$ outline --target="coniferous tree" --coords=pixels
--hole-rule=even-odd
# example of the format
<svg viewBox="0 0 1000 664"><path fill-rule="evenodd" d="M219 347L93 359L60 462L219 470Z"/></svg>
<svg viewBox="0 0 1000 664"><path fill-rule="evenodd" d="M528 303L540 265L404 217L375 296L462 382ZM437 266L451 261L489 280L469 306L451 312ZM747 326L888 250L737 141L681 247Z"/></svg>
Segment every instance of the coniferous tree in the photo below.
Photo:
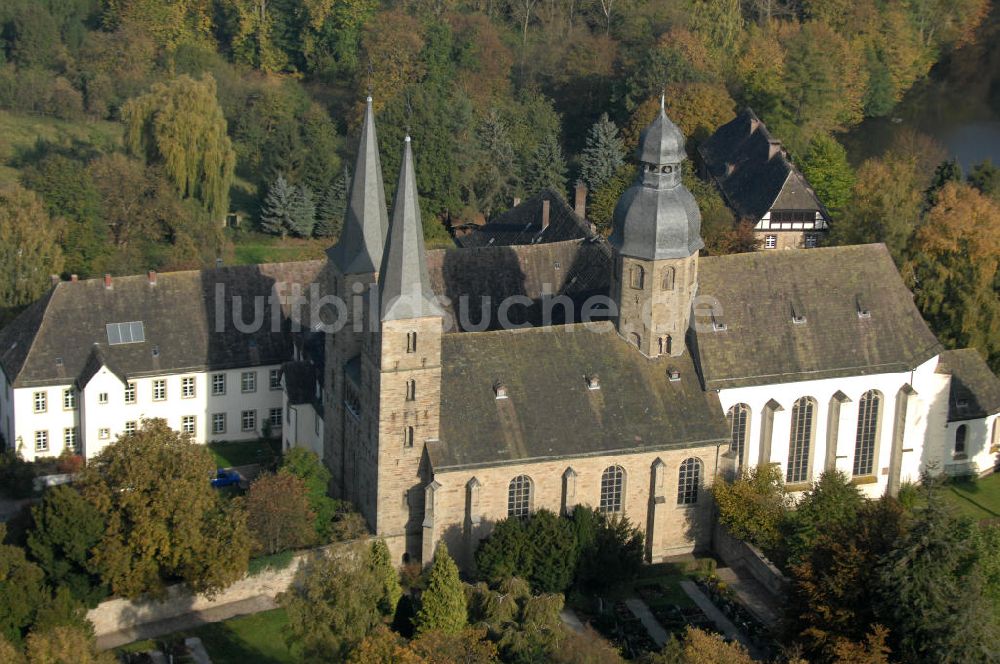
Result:
<svg viewBox="0 0 1000 664"><path fill-rule="evenodd" d="M605 112L592 127L589 132L581 160L581 177L591 191L598 189L615 176L624 161L625 153L624 144L618 133L618 129Z"/></svg>
<svg viewBox="0 0 1000 664"><path fill-rule="evenodd" d="M444 544L439 544L430 573L427 589L421 595L421 607L415 618L414 623L417 635L434 630L439 630L445 633L456 634L466 627L468 618L467 611L467 602L463 586L460 580L457 567Z"/></svg>
<svg viewBox="0 0 1000 664"><path fill-rule="evenodd" d="M539 143L528 164L525 187L529 195L536 194L546 187L561 196L565 195L567 176L567 166L557 137L554 133L548 135Z"/></svg>
<svg viewBox="0 0 1000 664"><path fill-rule="evenodd" d="M312 235L316 219L316 208L311 191L308 186L303 184L293 188L289 204L289 213L290 229L293 234L302 237L308 237Z"/></svg>
<svg viewBox="0 0 1000 664"><path fill-rule="evenodd" d="M260 221L262 230L268 233L285 237L292 227L293 201L295 194L294 187L288 184L283 175L279 174L275 181L270 186L261 211Z"/></svg>
<svg viewBox="0 0 1000 664"><path fill-rule="evenodd" d="M471 184L476 203L480 211L488 216L497 211L507 209L513 198L517 188L517 182L514 151L507 125L502 117L495 111L490 111L480 124L477 131L478 151L475 175Z"/></svg>
<svg viewBox="0 0 1000 664"><path fill-rule="evenodd" d="M985 195L1000 203L1000 168L994 165L990 159L986 160L974 166L968 176L968 183Z"/></svg>
<svg viewBox="0 0 1000 664"><path fill-rule="evenodd" d="M341 232L347 208L347 192L350 180L349 169L345 166L341 175L334 179L326 191L318 207L316 222L313 232L316 237L337 237Z"/></svg>
<svg viewBox="0 0 1000 664"><path fill-rule="evenodd" d="M813 139L802 161L801 170L814 189L820 200L834 218L839 218L850 202L855 181L855 176L848 162L845 149L830 135L824 134Z"/></svg>
<svg viewBox="0 0 1000 664"><path fill-rule="evenodd" d="M402 595L402 589L399 582L399 575L395 567L392 563L390 553L384 540L378 538L372 542L369 554L371 570L382 592L379 601L379 607L383 614L391 616L395 613L397 605Z"/></svg>

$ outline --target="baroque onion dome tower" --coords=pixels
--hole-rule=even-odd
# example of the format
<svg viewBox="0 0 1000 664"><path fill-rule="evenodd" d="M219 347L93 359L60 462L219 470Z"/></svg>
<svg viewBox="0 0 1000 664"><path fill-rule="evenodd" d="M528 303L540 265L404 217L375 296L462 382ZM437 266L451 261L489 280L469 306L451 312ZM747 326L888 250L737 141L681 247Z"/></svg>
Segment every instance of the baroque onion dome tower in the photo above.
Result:
<svg viewBox="0 0 1000 664"><path fill-rule="evenodd" d="M366 292L373 288L382 259L388 228L388 217L371 96L367 100L342 233L337 244L327 251L328 293L344 303L337 331L327 336L325 353L329 370L325 378L325 428L324 455L333 477L333 494L346 499L352 493L347 447L349 433L345 403L349 400L345 388L345 372L352 361L360 355L368 318L366 314Z"/></svg>
<svg viewBox="0 0 1000 664"><path fill-rule="evenodd" d="M639 172L636 182L623 194L614 211L612 233L609 240L616 251L610 292L618 307L616 326L620 335L636 346L646 357L677 356L684 352L693 299L697 291L698 252L704 245L700 234L701 216L695 199L682 183L682 163L686 158L684 137L679 128L666 116L662 97L659 115L641 134L638 150Z"/></svg>
<svg viewBox="0 0 1000 664"><path fill-rule="evenodd" d="M366 479L368 494L359 504L375 533L385 539L398 561L405 555L420 558L424 501L423 488L430 470L424 465L425 442L439 438L443 313L430 286L410 138L406 136L388 236L379 273L378 305L379 329L369 337L361 367L361 383L371 387L374 445L370 452L374 465Z"/></svg>

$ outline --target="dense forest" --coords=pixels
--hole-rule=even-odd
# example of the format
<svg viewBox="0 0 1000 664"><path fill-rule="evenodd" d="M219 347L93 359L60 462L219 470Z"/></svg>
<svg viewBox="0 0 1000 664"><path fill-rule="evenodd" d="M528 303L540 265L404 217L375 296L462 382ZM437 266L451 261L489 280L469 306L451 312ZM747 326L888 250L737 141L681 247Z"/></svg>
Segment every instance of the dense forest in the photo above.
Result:
<svg viewBox="0 0 1000 664"><path fill-rule="evenodd" d="M0 6L0 128L11 140L0 151L0 309L13 312L45 291L50 274L92 275L202 266L233 258L233 243L249 230L330 244L340 230L355 134L366 94L374 96L387 186L392 188L403 133L412 133L428 242L447 244L449 223L486 219L545 186L564 192L579 178L590 187L589 218L606 231L614 203L632 178L631 151L664 92L669 113L689 137L689 151L743 106L751 105L805 171L836 220L832 242L886 241L930 322L948 345L976 345L998 367L1000 351L997 257L1000 253L1000 172L987 162L965 176L930 139L914 134L883 155L852 168L837 137L868 117L887 116L905 93L951 52L997 37L990 0L321 0L5 0ZM703 210L709 252L749 250L753 243L712 187L689 171L686 177ZM227 212L241 215L240 232L223 229Z"/></svg>

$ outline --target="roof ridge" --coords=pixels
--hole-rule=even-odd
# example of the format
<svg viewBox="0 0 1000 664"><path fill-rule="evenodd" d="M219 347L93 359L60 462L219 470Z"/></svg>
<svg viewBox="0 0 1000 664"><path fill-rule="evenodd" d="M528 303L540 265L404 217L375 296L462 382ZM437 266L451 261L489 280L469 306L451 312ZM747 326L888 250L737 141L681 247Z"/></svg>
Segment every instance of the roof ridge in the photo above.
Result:
<svg viewBox="0 0 1000 664"><path fill-rule="evenodd" d="M552 325L530 326L502 329L478 331L451 331L446 333L445 337L479 338L490 335L536 333L546 333L550 331L568 332L585 331L594 331L598 328L606 327L610 330L614 329L613 323L605 320Z"/></svg>

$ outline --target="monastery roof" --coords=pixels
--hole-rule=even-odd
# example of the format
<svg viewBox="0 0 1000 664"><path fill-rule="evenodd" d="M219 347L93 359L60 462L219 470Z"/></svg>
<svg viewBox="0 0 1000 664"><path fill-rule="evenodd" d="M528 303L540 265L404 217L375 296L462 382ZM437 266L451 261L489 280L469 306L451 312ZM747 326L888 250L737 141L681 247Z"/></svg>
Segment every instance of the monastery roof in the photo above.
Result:
<svg viewBox="0 0 1000 664"><path fill-rule="evenodd" d="M958 421L981 418L1000 412L1000 379L993 373L980 354L974 348L955 350L946 350L941 355L937 371L950 374L952 378L949 396L949 421Z"/></svg>
<svg viewBox="0 0 1000 664"><path fill-rule="evenodd" d="M310 404L316 402L316 383L318 378L317 369L313 364L303 361L285 362L282 368L282 372L289 405Z"/></svg>
<svg viewBox="0 0 1000 664"><path fill-rule="evenodd" d="M773 251L701 258L699 265L699 298L716 298L719 306L713 323L706 306L695 308L695 347L706 390L870 374L908 371L941 352L940 345L920 315L884 244L874 244L791 251Z"/></svg>
<svg viewBox="0 0 1000 664"><path fill-rule="evenodd" d="M718 128L716 132L702 143L699 149L709 174L713 177L730 206L742 218L758 220L771 209L798 210L819 210L828 217L825 209L803 175L788 159L779 141L771 137L766 127L750 109L746 109L734 119Z"/></svg>
<svg viewBox="0 0 1000 664"><path fill-rule="evenodd" d="M495 217L485 224L475 227L466 235L455 238L460 247L480 247L522 245L584 239L593 235L588 222L582 220L568 204L553 190L546 188L509 210ZM542 214L544 200L550 201L549 224L547 228L542 229Z"/></svg>
<svg viewBox="0 0 1000 664"><path fill-rule="evenodd" d="M465 334L446 334L443 338L440 441L429 443L430 460L436 470L558 458L689 447L696 444L715 444L728 440L729 433L716 394L703 392L689 355L651 360L640 354L616 333L610 322ZM495 390L497 380L507 389L507 399L498 399ZM588 388L588 377L597 374L600 389ZM671 382L667 370L678 369L681 379Z"/></svg>
<svg viewBox="0 0 1000 664"><path fill-rule="evenodd" d="M0 330L0 367L16 388L77 382L84 385L103 362L119 375L134 376L284 363L291 356L293 319L306 331L310 324L308 306L292 307L287 299L279 304L275 312L271 298L265 298L262 325L246 334L235 327L233 302L236 295L242 298L242 317L248 325L254 318L254 298L270 294L277 284L285 284L285 296L296 283L307 296L310 284L318 280L324 261L239 266L158 274L153 286L146 275L115 277L109 290L101 279L58 283L9 325ZM142 322L142 342L110 344L108 324ZM221 329L216 329L217 315L224 316ZM276 317L279 326L272 332L271 321Z"/></svg>

